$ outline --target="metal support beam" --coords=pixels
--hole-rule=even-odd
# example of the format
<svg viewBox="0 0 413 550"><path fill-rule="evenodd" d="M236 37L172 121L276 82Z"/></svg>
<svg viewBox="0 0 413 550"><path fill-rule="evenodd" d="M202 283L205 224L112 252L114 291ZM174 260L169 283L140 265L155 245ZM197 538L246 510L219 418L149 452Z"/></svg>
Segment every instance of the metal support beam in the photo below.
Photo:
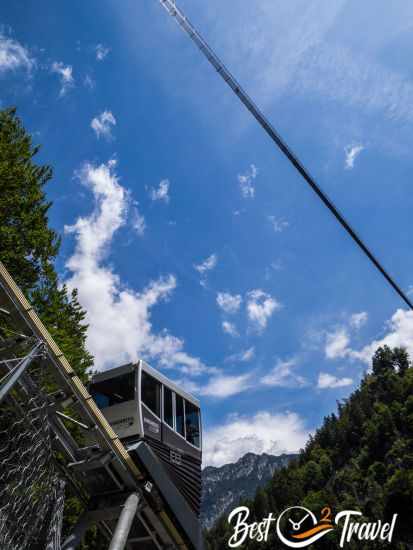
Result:
<svg viewBox="0 0 413 550"><path fill-rule="evenodd" d="M127 499L121 513L111 542L108 550L124 550L126 545L130 530L137 511L140 498L137 493L132 493Z"/></svg>
<svg viewBox="0 0 413 550"><path fill-rule="evenodd" d="M75 550L79 547L86 532L91 522L91 518L88 516L88 512L86 510L80 517L72 532L64 542L62 545L61 550Z"/></svg>
<svg viewBox="0 0 413 550"><path fill-rule="evenodd" d="M2 379L0 387L0 402L1 402L30 365L34 358L41 349L45 347L43 342L38 342L33 348L27 356L11 371Z"/></svg>

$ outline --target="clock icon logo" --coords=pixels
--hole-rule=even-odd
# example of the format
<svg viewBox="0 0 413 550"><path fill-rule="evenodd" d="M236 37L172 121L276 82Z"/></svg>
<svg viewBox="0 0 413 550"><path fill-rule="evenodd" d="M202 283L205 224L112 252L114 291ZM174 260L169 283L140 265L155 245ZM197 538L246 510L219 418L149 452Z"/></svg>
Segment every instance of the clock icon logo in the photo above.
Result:
<svg viewBox="0 0 413 550"><path fill-rule="evenodd" d="M287 546L291 548L303 548L310 545L330 531L334 528L331 522L331 511L329 507L325 507L321 513L322 519L318 522L314 512L302 506L294 506L283 511L278 518L276 526L277 534L280 540Z"/></svg>

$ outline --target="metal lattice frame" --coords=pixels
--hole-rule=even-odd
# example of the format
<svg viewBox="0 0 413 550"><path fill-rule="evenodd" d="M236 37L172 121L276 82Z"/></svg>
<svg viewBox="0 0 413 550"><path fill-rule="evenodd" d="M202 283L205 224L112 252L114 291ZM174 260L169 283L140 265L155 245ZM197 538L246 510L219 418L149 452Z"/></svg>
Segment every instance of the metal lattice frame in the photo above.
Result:
<svg viewBox="0 0 413 550"><path fill-rule="evenodd" d="M45 395L36 383L29 379L28 375L22 374L0 403L0 548L11 550L33 550L38 549L59 550L64 501L64 483L60 480L56 467L51 442L51 436L48 418L48 404Z"/></svg>
<svg viewBox="0 0 413 550"><path fill-rule="evenodd" d="M171 503L176 496L169 486L167 491L161 481L159 487L152 482L148 465L144 466L134 450L133 457L122 443L29 303L0 261L0 550L49 550L72 549L79 544L83 534L90 525L95 524L102 536L109 541L116 535L117 525L127 498L134 493L140 496L139 510L134 517L127 543L127 549L138 550L142 546L152 549L200 550L196 533L189 532L185 523L175 516ZM83 516L61 544L60 536L63 514L64 488L62 481L84 507Z"/></svg>

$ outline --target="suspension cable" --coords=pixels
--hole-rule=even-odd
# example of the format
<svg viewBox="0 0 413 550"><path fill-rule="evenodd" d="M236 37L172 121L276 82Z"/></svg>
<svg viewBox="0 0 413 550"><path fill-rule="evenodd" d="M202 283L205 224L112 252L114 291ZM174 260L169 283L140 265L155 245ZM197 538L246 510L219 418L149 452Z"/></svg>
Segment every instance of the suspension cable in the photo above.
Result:
<svg viewBox="0 0 413 550"><path fill-rule="evenodd" d="M234 92L273 141L301 175L345 230L407 305L413 310L413 303L403 291L346 220L331 200L319 186L309 172L281 137L266 117L211 48L178 7L174 0L159 0L168 13L172 16L184 32L186 32L199 49L226 83Z"/></svg>

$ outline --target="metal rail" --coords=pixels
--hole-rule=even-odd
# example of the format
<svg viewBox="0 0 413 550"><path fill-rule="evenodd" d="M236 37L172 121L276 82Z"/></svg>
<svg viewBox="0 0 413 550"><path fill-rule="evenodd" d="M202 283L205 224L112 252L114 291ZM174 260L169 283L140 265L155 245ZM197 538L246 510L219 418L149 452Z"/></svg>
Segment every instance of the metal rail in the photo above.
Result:
<svg viewBox="0 0 413 550"><path fill-rule="evenodd" d="M133 493L128 496L121 513L110 545L108 550L124 550L132 525L134 519L137 512L140 499L139 495L137 493Z"/></svg>
<svg viewBox="0 0 413 550"><path fill-rule="evenodd" d="M96 479L107 484L115 510L97 519L100 529L108 523L107 534L110 540L112 534L113 522L121 512L121 502L114 505L114 497L118 498L123 492L140 494L140 512L137 517L144 516L145 520L142 524L149 538L153 540L156 547L186 550L193 547L186 539L186 526L177 522L175 516L164 506L163 495L158 494L158 488L154 489L154 498L149 495L142 496L144 482L147 478L147 473L135 462L105 418L30 304L0 261L0 306L8 312L8 321L18 328L24 339L40 342L12 371L13 380L7 375L0 383L0 391L14 382L14 377L18 378L18 384L24 378L24 382L30 394L30 378L26 370L29 360L39 355L39 347L43 347L42 355L60 388L54 397L50 395L51 404L49 408L48 422L54 435L54 443L65 458L65 464L57 464L66 480L80 496L84 504L93 497L91 503L94 507L88 509L87 520L93 522L93 514L103 512L104 503L99 502L105 489L94 485ZM81 421L75 421L82 431L87 428L87 432L97 444L86 447L82 446L70 434L62 421L73 423L74 419L62 413L58 399L72 402ZM65 542L69 548L81 538L84 525ZM59 399L59 391L63 395ZM21 377L20 369L24 371Z"/></svg>
<svg viewBox="0 0 413 550"><path fill-rule="evenodd" d="M8 393L18 381L23 374L30 365L40 349L44 349L44 343L39 341L33 348L26 357L25 357L8 373L4 376L0 383L0 404Z"/></svg>
<svg viewBox="0 0 413 550"><path fill-rule="evenodd" d="M337 220L352 239L364 253L405 303L413 310L413 303L389 274L347 221L323 190L319 186L309 172L277 132L273 126L216 54L177 6L174 0L158 0L169 14L188 35L226 83L233 91L273 141L301 175Z"/></svg>

